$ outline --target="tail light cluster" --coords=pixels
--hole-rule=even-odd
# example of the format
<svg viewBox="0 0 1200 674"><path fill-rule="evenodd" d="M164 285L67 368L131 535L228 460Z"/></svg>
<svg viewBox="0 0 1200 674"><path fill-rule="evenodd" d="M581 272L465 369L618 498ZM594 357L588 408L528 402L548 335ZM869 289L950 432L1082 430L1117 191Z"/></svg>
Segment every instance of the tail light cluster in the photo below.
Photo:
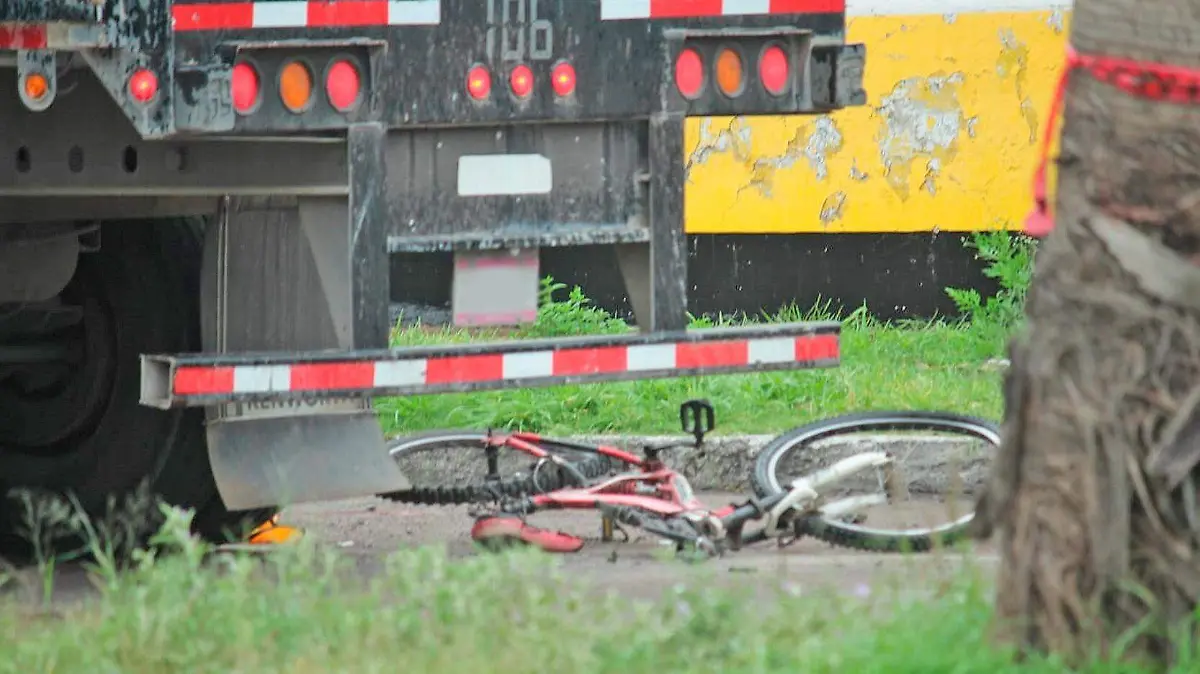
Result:
<svg viewBox="0 0 1200 674"><path fill-rule="evenodd" d="M529 99L535 92L538 77L530 66L522 63L507 68L506 85L511 95L519 100ZM571 63L565 60L560 60L554 64L546 74L555 97L562 99L568 98L574 94L577 82L575 69ZM482 64L475 64L468 71L466 79L466 88L469 96L476 101L486 101L492 96L493 80L492 70Z"/></svg>
<svg viewBox="0 0 1200 674"><path fill-rule="evenodd" d="M341 113L350 112L359 106L363 99L362 70L355 60L347 57L334 57L321 73L319 84L313 68L306 59L292 58L280 63L274 74L272 87L268 94L276 97L284 109L291 113L298 115L310 110L317 101L318 85L330 107ZM235 112L243 116L252 114L259 109L268 93L260 67L254 61L242 60L235 64L232 72L231 99Z"/></svg>
<svg viewBox="0 0 1200 674"><path fill-rule="evenodd" d="M674 66L674 80L676 88L683 97L690 100L697 100L706 93L711 83L727 99L736 99L746 93L752 82L757 84L764 91L774 97L780 97L788 92L792 80L791 63L787 50L779 44L767 43L758 50L755 60L750 66L757 75L752 81L747 75L746 49L734 44L721 44L707 54L711 59L711 64L706 63L705 54L693 47L684 47L676 58Z"/></svg>

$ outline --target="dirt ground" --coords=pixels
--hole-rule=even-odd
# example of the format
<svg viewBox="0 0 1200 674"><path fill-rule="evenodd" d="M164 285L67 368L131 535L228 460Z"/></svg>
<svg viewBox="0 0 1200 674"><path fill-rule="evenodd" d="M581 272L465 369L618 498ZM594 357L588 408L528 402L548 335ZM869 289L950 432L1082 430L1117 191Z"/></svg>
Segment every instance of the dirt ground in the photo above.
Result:
<svg viewBox="0 0 1200 674"><path fill-rule="evenodd" d="M768 595L777 591L806 592L819 588L860 595L889 586L920 594L930 590L969 560L990 571L996 559L988 545L980 546L968 557L963 553L938 553L908 556L863 553L834 548L816 540L803 540L783 549L770 542L698 564L683 564L655 539L636 535L631 542L601 543L599 519L593 512L545 513L530 520L539 526L560 529L585 537L588 543L581 552L563 557L565 571L598 589L648 599L671 587L696 583L748 587ZM425 545L443 545L452 556L478 555L468 536L472 520L465 507L410 506L371 498L300 506L284 511L282 522L304 528L308 537L354 558L359 572L366 578L378 570L386 556L394 551ZM67 565L56 573L54 598L57 603L70 603L92 595L94 591L81 567ZM37 601L40 582L34 569L28 569L29 583L10 583L0 594L27 595L30 601ZM740 500L744 496L718 492L702 492L699 498L712 507ZM938 511L935 503L915 503L901 516L907 519L920 516L912 509Z"/></svg>
<svg viewBox="0 0 1200 674"><path fill-rule="evenodd" d="M768 542L695 565L681 564L655 539L635 534L632 542L601 542L599 516L589 512L539 514L530 521L539 526L563 530L587 538L585 549L562 559L568 572L590 580L595 586L646 597L665 587L702 577L707 584L724 577L732 583L748 582L776 587L782 584L798 588L825 587L858 594L881 583L902 582L906 590L926 590L959 568L966 558L960 553L941 553L911 556L864 553L835 548L817 540L803 540L783 549ZM391 551L419 545L443 545L455 557L476 554L468 535L472 521L465 507L440 507L412 506L370 499L296 507L284 513L283 522L306 529L307 535L357 557L361 567L368 570ZM699 498L712 507L745 499L744 495L703 491ZM925 519L916 510L939 511L937 503L913 503L896 517ZM970 556L989 570L996 560L989 546L983 545Z"/></svg>

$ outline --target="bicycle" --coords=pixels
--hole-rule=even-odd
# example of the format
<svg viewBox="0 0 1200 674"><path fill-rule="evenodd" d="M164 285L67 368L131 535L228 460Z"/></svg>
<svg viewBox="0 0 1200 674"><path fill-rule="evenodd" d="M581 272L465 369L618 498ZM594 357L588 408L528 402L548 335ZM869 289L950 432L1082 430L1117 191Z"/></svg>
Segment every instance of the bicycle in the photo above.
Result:
<svg viewBox="0 0 1200 674"><path fill-rule="evenodd" d="M896 529L865 527L862 512L872 506L887 505L906 491L897 474L894 452L856 451L789 481L779 478L786 458L794 450L811 450L818 444L864 430L873 433L950 431L997 447L1000 435L996 424L975 417L933 412L876 412L849 414L808 424L776 437L758 454L751 477L754 498L713 511L699 501L686 478L666 465L661 453L674 448L701 448L705 435L715 427L713 408L706 401L692 400L680 406L681 426L694 440L644 447L640 456L613 446L584 444L526 433L499 433L440 432L393 441L390 452L398 460L436 447L468 443L483 448L489 473L481 484L445 487L421 487L380 496L407 503L494 505L476 518L471 537L488 547L510 542L531 544L551 552L575 552L582 548L585 540L571 534L537 528L525 522L528 515L549 510L588 509L600 511L606 540L618 524L628 525L676 543L677 549L692 547L714 556L773 538L785 544L807 536L852 549L882 551L926 551L937 545L949 545L962 537L974 513L968 513L940 526ZM881 493L828 500L818 490L870 470ZM501 447L536 459L529 474L506 480L499 477ZM747 533L746 525L763 521L759 529ZM615 465L624 465L627 470L608 476ZM571 454L586 456L581 460L567 459Z"/></svg>

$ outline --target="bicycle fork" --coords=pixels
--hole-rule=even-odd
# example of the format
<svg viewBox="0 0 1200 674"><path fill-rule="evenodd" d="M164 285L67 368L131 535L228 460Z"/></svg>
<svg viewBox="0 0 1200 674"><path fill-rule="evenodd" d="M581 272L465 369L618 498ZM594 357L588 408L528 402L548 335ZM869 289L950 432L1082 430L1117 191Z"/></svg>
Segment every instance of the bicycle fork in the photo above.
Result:
<svg viewBox="0 0 1200 674"><path fill-rule="evenodd" d="M839 482L845 478L867 469L882 470L880 485L885 493L849 497L822 505L820 509L822 513L833 516L851 513L873 505L885 505L898 492L901 482L893 472L893 458L890 453L878 451L861 453L841 460L829 467L814 472L793 481L786 496L767 513L764 531L769 537L780 537L783 532L779 522L786 521L788 513L794 510L800 511L810 509L819 499L818 489Z"/></svg>

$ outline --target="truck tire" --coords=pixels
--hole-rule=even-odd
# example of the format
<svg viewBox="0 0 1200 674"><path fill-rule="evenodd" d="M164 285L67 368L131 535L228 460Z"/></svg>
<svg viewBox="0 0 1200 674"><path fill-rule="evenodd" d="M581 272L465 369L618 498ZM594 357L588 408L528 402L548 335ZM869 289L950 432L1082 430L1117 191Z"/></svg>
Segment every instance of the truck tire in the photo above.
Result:
<svg viewBox="0 0 1200 674"><path fill-rule="evenodd" d="M105 222L101 227L99 251L81 254L75 276L60 295L62 302L83 307L82 318L73 326L48 335L47 339L72 340L76 359L50 377L37 378L35 390L0 379L0 496L22 486L74 495L90 514L103 514L109 495L133 492L145 481L153 493L169 504L195 509L194 531L210 540L241 534L247 526L265 521L270 511L230 513L221 502L208 461L203 409L161 411L140 405L140 354L191 352L200 350L199 297L202 221L190 220ZM3 539L21 549L14 527L21 520L10 498L0 524Z"/></svg>

